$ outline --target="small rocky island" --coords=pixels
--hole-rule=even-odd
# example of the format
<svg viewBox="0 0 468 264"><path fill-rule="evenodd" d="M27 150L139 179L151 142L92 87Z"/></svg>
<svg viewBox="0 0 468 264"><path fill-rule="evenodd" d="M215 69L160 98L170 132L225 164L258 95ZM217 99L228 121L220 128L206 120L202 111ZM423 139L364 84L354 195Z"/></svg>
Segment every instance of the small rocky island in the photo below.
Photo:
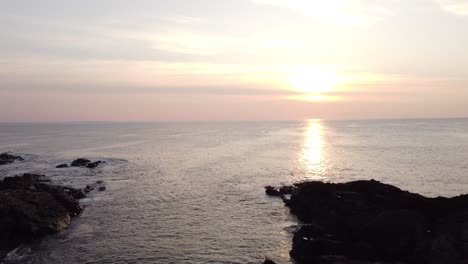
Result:
<svg viewBox="0 0 468 264"><path fill-rule="evenodd" d="M12 177L5 177L0 183L0 253L0 257L10 250L25 242L29 242L42 237L46 235L58 232L68 227L71 222L71 218L80 214L83 209L77 200L85 196L83 190L66 187L51 185L46 183L43 175L29 174Z"/></svg>
<svg viewBox="0 0 468 264"><path fill-rule="evenodd" d="M69 165L67 164L66 163L57 165L56 168L60 168L77 167L84 167L88 168L93 169L97 167L101 164L105 163L105 161L97 161L93 162L90 160L84 158L80 158L75 160Z"/></svg>
<svg viewBox="0 0 468 264"><path fill-rule="evenodd" d="M450 264L468 263L468 194L452 198L428 198L421 195L404 191L394 186L371 180L345 183L306 182L278 188L268 186L265 191L268 195L281 197L291 212L301 223L301 228L293 235L293 243L290 255L298 263L430 263Z"/></svg>

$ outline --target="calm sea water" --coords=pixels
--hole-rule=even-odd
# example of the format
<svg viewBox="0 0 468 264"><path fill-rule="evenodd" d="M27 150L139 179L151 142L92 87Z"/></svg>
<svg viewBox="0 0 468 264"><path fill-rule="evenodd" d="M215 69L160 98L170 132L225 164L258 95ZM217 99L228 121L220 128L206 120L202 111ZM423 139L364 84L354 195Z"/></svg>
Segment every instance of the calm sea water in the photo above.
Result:
<svg viewBox="0 0 468 264"><path fill-rule="evenodd" d="M266 255L281 263L290 263L288 253L291 246L290 226L296 223L280 201L264 195L264 186L287 184L305 180L320 180L338 182L360 179L375 179L430 196L453 196L468 192L468 119L445 120L328 121L223 123L63 124L0 124L0 152L8 151L23 154L27 161L0 167L0 176L30 172L45 174L57 183L81 187L102 179L108 188L105 192L92 193L90 198L83 201L87 206L83 214L74 221L70 229L31 245L26 245L11 253L5 263L260 263ZM107 164L95 170L83 168L55 169L55 165L80 157L105 160Z"/></svg>

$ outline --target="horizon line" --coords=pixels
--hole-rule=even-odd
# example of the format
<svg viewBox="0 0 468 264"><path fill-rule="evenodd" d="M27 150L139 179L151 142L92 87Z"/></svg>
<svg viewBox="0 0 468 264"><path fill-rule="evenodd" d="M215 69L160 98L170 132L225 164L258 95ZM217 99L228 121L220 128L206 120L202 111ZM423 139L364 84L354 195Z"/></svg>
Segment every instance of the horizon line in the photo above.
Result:
<svg viewBox="0 0 468 264"><path fill-rule="evenodd" d="M271 120L267 119L251 120L180 120L138 120L140 121L124 120L115 121L109 120L94 120L72 121L0 121L0 124L94 124L98 123L119 124L126 123L130 124L147 123L238 123L273 122L302 122L311 120L330 121L370 121L413 120L447 120L468 119L468 116L460 116L458 117L393 117L371 118L350 118L336 119L318 118L296 119L283 119Z"/></svg>

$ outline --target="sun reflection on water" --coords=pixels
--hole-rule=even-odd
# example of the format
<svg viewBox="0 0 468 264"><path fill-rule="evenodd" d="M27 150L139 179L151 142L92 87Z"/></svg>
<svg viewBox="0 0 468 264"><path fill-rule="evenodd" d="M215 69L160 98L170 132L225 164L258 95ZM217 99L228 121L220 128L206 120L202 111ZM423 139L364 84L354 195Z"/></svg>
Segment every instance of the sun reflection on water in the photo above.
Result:
<svg viewBox="0 0 468 264"><path fill-rule="evenodd" d="M324 150L325 146L324 135L324 127L321 122L321 120L314 119L312 120L308 120L307 126L304 137L304 143L302 151L301 160L303 167L306 171L306 175L307 179L316 180L322 180L325 178L323 174L325 170L324 161Z"/></svg>

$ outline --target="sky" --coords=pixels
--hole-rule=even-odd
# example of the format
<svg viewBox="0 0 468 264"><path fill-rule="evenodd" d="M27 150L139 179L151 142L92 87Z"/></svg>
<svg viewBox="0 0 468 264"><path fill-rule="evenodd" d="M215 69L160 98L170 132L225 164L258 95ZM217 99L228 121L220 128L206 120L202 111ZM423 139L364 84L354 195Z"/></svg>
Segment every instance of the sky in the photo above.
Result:
<svg viewBox="0 0 468 264"><path fill-rule="evenodd" d="M185 0L113 0L51 1L0 0L0 122L125 121L192 121L259 120L414 118L468 117L468 0Z"/></svg>

